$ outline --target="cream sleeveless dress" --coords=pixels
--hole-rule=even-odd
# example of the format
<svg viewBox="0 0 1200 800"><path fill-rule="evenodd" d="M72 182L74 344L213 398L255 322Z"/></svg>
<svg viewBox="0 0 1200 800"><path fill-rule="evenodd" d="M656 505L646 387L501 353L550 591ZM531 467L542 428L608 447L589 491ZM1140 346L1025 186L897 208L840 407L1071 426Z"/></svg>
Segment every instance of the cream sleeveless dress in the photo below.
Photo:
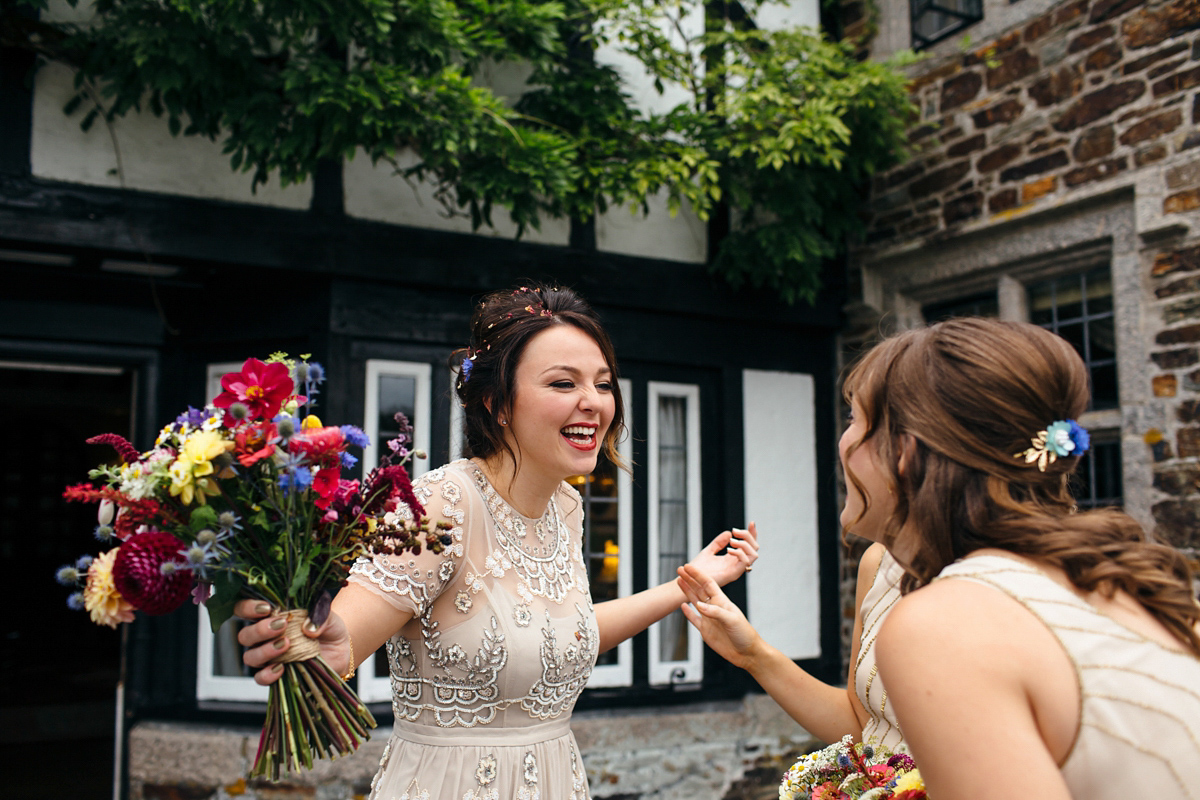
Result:
<svg viewBox="0 0 1200 800"><path fill-rule="evenodd" d="M386 643L393 693L394 733L386 747L369 796L374 800L588 800L587 778L569 724L572 710L595 664L599 640L581 548L583 513L580 496L564 482L539 520L524 518L506 503L472 462L462 459L419 477L413 488L430 516L452 522L452 544L439 556L424 549L421 554L361 559L353 566L349 580L372 591L397 608L413 612L413 620Z"/></svg>
<svg viewBox="0 0 1200 800"><path fill-rule="evenodd" d="M1117 800L1173 798L1200 800L1200 659L1152 641L1116 622L1032 566L1005 557L988 555L967 558L945 567L936 580L963 579L993 587L1018 601L1054 634L1069 657L1077 675L1081 694L1080 728L1070 752L1060 767L1073 797L1091 800Z"/></svg>
<svg viewBox="0 0 1200 800"><path fill-rule="evenodd" d="M856 694L871 717L862 733L862 742L883 745L894 751L903 744L903 737L893 711L888 705L888 696L875 661L875 640L884 619L900 598L899 583L905 571L885 549L871 586L864 597L861 610L862 628L859 651L854 673Z"/></svg>

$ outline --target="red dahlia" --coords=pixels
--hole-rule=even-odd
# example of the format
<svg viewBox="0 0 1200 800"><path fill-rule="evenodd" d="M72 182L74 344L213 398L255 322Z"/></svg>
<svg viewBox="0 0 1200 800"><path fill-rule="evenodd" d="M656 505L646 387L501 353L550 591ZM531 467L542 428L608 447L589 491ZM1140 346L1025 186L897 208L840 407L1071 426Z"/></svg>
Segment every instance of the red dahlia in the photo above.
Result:
<svg viewBox="0 0 1200 800"><path fill-rule="evenodd" d="M189 596L192 580L191 571L180 569L169 575L163 575L160 568L163 563L177 560L181 542L169 534L153 531L131 536L119 549L113 567L113 579L118 592L136 608L150 615L161 615L169 613L180 607Z"/></svg>

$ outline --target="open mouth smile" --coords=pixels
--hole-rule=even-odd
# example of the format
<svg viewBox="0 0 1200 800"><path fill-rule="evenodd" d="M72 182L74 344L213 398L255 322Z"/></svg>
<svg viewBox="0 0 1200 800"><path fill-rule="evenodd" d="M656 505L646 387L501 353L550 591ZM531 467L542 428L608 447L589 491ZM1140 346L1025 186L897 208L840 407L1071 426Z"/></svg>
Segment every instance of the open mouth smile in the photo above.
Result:
<svg viewBox="0 0 1200 800"><path fill-rule="evenodd" d="M597 426L589 425L572 425L561 429L561 436L573 447L580 450L589 451L597 447Z"/></svg>

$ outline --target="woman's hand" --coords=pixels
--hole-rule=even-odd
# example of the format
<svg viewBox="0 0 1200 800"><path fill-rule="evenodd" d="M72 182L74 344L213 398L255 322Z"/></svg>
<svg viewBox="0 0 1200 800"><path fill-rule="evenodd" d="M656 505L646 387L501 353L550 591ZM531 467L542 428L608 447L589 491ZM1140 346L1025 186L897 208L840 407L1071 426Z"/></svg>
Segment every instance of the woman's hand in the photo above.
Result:
<svg viewBox="0 0 1200 800"><path fill-rule="evenodd" d="M712 649L735 666L750 670L763 645L762 639L739 608L726 597L714 579L689 563L679 568L677 582L688 600L681 608L685 616Z"/></svg>
<svg viewBox="0 0 1200 800"><path fill-rule="evenodd" d="M758 557L757 531L755 522L750 522L747 529L735 529L723 531L687 564L714 578L718 586L724 586L740 577L744 572L748 572Z"/></svg>
<svg viewBox="0 0 1200 800"><path fill-rule="evenodd" d="M264 601L248 599L237 602L234 611L236 616L250 622L238 632L237 640L244 648L243 663L256 670L254 678L259 685L268 685L276 681L283 672L283 663L269 664L272 660L287 652L293 645L286 635L287 619ZM304 636L316 640L320 648L320 654L329 665L340 674L350 665L349 641L345 624L337 614L331 612L323 625L318 628L308 621L301 631Z"/></svg>

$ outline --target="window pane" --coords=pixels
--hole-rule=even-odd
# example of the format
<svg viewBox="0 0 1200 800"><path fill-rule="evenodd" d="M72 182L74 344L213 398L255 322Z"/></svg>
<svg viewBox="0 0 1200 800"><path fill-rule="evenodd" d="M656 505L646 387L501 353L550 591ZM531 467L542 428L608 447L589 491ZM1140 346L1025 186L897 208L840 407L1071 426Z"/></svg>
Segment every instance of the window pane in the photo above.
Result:
<svg viewBox="0 0 1200 800"><path fill-rule="evenodd" d="M999 309L997 295L993 292L946 302L927 305L922 308L923 316L927 323L931 324L945 319L968 316L999 317Z"/></svg>
<svg viewBox="0 0 1200 800"><path fill-rule="evenodd" d="M981 0L911 0L912 47L918 50L944 38L983 18L982 4Z"/></svg>
<svg viewBox="0 0 1200 800"><path fill-rule="evenodd" d="M1072 492L1080 509L1103 507L1121 507L1123 503L1123 486L1121 474L1121 451L1118 431L1101 431L1093 433L1091 447L1083 457L1071 481Z"/></svg>
<svg viewBox="0 0 1200 800"><path fill-rule="evenodd" d="M378 432L379 444L383 446L399 434L394 418L397 412L404 413L411 425L415 426L417 422L415 416L417 381L414 376L406 375L383 374L379 376L378 387Z"/></svg>
<svg viewBox="0 0 1200 800"><path fill-rule="evenodd" d="M1028 289L1030 320L1058 334L1071 343L1083 359L1089 371L1092 391L1090 409L1117 407L1118 403L1115 330L1111 274L1106 266L1084 274L1061 277L1030 285Z"/></svg>
<svg viewBox="0 0 1200 800"><path fill-rule="evenodd" d="M688 536L686 419L687 411L687 398L675 396L661 396L658 405L659 466L658 477L659 554L658 579L662 583L674 579L676 568L687 561ZM662 661L682 661L688 658L688 627L681 613L676 611L663 621L659 657Z"/></svg>

